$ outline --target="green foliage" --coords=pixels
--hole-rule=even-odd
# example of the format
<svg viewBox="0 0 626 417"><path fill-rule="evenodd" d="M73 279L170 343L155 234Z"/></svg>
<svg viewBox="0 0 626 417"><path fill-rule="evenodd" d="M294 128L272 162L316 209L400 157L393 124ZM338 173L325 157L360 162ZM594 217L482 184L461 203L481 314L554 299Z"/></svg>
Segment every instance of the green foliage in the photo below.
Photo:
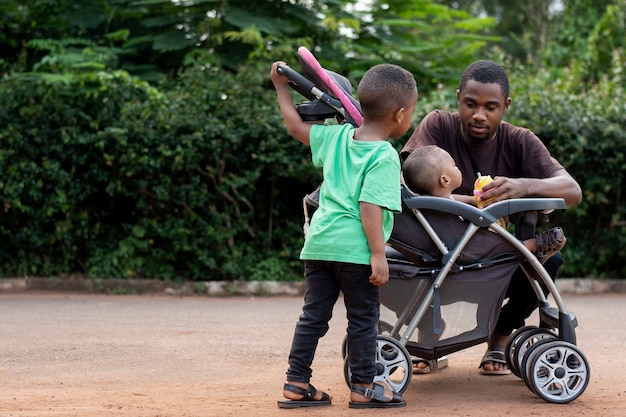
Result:
<svg viewBox="0 0 626 417"><path fill-rule="evenodd" d="M370 4L351 0L282 1L278 0L255 2L247 0L197 0L182 2L167 0L105 0L61 1L34 0L25 5L12 0L0 4L0 11L5 17L0 24L12 36L0 40L0 73L39 71L59 72L60 68L79 65L124 70L144 80L157 83L162 76L176 74L182 66L191 65L201 59L207 65L219 66L230 71L239 71L243 65L260 65L265 74L267 64L275 60L293 57L298 46L304 45L314 50L321 63L349 77L355 84L370 66L386 61L402 65L414 73L422 92L426 92L439 82L456 77L457 67L469 63L480 50L498 39L484 34L495 22L491 17L478 17L437 4L432 0L375 1ZM357 4L367 6L367 10L356 9Z"/></svg>
<svg viewBox="0 0 626 417"><path fill-rule="evenodd" d="M1 83L0 139L3 144L0 154L0 167L5 174L0 183L4 212L0 220L1 251L0 272L1 276L58 275L81 272L90 276L122 278L143 277L175 280L248 279L259 264L279 279L297 278L297 252L301 243L301 196L320 182L319 174L309 163L308 149L287 136L275 103L275 94L245 75L245 70L238 77L213 68L199 67L180 74L176 83L161 86L167 95L121 72L66 74L66 83L53 82L46 76L27 74L10 78Z"/></svg>
<svg viewBox="0 0 626 417"><path fill-rule="evenodd" d="M349 49L350 60L346 61L336 55L342 51L329 52L324 44L317 44L320 48L317 56L321 63L351 77L356 83L369 67L382 62L388 62L400 65L412 72L417 82L420 93L428 93L440 83L447 83L458 78L458 68L468 64L475 59L477 53L490 44L497 41L497 37L486 35L487 31L496 21L489 17L475 17L462 10L455 10L428 0L404 0L390 1L372 1L371 9L360 16L361 24Z"/></svg>
<svg viewBox="0 0 626 417"><path fill-rule="evenodd" d="M269 63L280 58L297 67L296 50L301 44L312 50L323 66L348 76L355 86L369 66L390 61L406 67L417 77L420 94L415 124L432 108L456 109L455 90L461 70L474 59L488 57L504 62L525 62L525 68L509 65L514 100L508 119L535 130L584 188L584 203L553 218L569 233L562 276L624 276L624 196L624 87L626 23L624 1L562 0L562 11L541 0L513 4L503 0L402 0L365 2L365 10L352 0L279 1L197 0L176 3L169 0L34 0L27 2L7 0L0 3L0 153L2 213L0 217L0 276L85 274L96 277L203 280L212 279L300 279L301 265L297 258L302 241L302 196L320 182L320 174L310 164L308 149L287 136L268 77ZM408 134L394 145L401 147Z"/></svg>
<svg viewBox="0 0 626 417"><path fill-rule="evenodd" d="M589 37L580 63L575 67L578 81L583 82L596 82L605 77L609 68L613 70L622 71L626 68L626 58L620 56L626 48L626 1L622 0L614 5L609 5L601 19L597 21Z"/></svg>
<svg viewBox="0 0 626 417"><path fill-rule="evenodd" d="M516 91L508 116L510 120L529 128L538 134L554 155L577 180L583 190L583 200L580 205L554 217L553 222L564 227L569 241L563 251L567 260L562 272L562 276L622 277L626 275L626 268L622 260L626 254L626 203L624 192L626 181L626 133L623 128L626 124L626 91L624 87L624 73L616 69L624 68L619 53L611 66L613 77L604 77L596 84L580 85L572 72L563 71L553 74L547 72L527 74L511 81Z"/></svg>
<svg viewBox="0 0 626 417"><path fill-rule="evenodd" d="M602 17L608 6L614 3L618 3L623 0L566 0L562 1L563 9L560 13L554 16L551 23L551 33L553 37L553 41L547 44L542 56L550 66L559 67L565 67L569 65L572 60L579 60L581 52L587 50L589 37L597 23Z"/></svg>

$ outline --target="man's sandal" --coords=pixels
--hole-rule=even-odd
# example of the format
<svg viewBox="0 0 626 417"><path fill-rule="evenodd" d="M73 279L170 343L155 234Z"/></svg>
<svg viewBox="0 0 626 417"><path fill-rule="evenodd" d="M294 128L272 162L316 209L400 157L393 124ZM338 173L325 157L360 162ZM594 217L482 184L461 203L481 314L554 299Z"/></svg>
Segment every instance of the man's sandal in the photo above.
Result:
<svg viewBox="0 0 626 417"><path fill-rule="evenodd" d="M371 401L363 402L349 401L349 408L378 408L401 407L406 406L406 401L404 401L401 394L392 391L393 395L391 399L384 395L385 388L381 385L374 382L373 389L366 388L356 385L352 385L351 391L371 399Z"/></svg>
<svg viewBox="0 0 626 417"><path fill-rule="evenodd" d="M485 370L484 366L486 362L497 363L506 366L506 361L504 352L496 350L489 350L489 348L483 357L481 362L479 366L480 370L480 374L487 375L507 375L511 373L511 371L508 367L504 369L492 370Z"/></svg>
<svg viewBox="0 0 626 417"><path fill-rule="evenodd" d="M278 408L293 408L308 407L327 406L331 405L331 401L330 396L323 391L321 399L317 400L315 398L317 391L315 387L310 384L306 389L289 383L285 383L282 389L304 396L298 400L293 400L289 399L285 400L278 400Z"/></svg>

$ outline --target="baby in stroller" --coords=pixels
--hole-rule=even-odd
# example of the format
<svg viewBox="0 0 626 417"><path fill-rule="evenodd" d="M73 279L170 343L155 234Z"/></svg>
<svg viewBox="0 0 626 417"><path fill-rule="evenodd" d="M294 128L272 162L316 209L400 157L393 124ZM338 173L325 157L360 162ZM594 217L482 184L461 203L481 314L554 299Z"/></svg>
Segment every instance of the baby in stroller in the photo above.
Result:
<svg viewBox="0 0 626 417"><path fill-rule="evenodd" d="M452 192L462 184L462 175L454 160L447 151L435 145L429 145L418 149L408 156L402 167L404 182L411 191L419 195L428 195L445 198L452 198ZM533 238L524 240L524 245L537 256L538 260L543 264L562 249L565 245L567 240L561 227L554 227L537 235Z"/></svg>

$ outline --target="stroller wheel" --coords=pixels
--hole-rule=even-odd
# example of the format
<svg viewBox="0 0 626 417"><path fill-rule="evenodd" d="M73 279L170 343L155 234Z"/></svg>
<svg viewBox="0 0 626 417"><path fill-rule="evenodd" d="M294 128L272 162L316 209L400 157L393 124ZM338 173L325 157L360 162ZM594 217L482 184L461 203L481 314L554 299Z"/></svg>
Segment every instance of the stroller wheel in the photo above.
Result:
<svg viewBox="0 0 626 417"><path fill-rule="evenodd" d="M527 370L527 366L529 359L536 349L543 345L552 341L557 340L556 339L546 339L538 340L531 344L528 348L524 353L520 363L519 368L522 380L523 380L528 388L534 393L534 387L529 383Z"/></svg>
<svg viewBox="0 0 626 417"><path fill-rule="evenodd" d="M390 324L384 321L379 321L378 326L378 333L384 335L389 335L389 334L393 328L394 327ZM345 360L347 353L347 335L343 337L342 346L342 358Z"/></svg>
<svg viewBox="0 0 626 417"><path fill-rule="evenodd" d="M378 334L384 335L388 336L393 328L393 326L385 321L378 321ZM348 353L348 335L343 336L343 342L341 342L341 357L345 360Z"/></svg>
<svg viewBox="0 0 626 417"><path fill-rule="evenodd" d="M520 377L517 361L513 359L515 359L515 351L520 341L524 334L531 330L539 328L536 326L525 326L518 329L510 336L505 349L505 357L508 368L511 369L512 373L517 376Z"/></svg>
<svg viewBox="0 0 626 417"><path fill-rule="evenodd" d="M381 382L387 385L391 390L402 393L408 388L412 375L412 363L411 358L405 347L399 341L387 336L377 335L376 364L377 373L373 382ZM351 386L351 370L349 364L349 358L346 354L344 361L344 377L348 386Z"/></svg>
<svg viewBox="0 0 626 417"><path fill-rule="evenodd" d="M523 368L522 364L525 355L530 347L540 341L547 339L556 341L557 337L553 330L540 328L530 326L527 328L522 328L520 332L516 332L515 335L510 338L509 342L513 342L509 350L508 346L506 352L511 352L506 355L507 363L510 361L509 367L514 375L518 377L523 378L522 372Z"/></svg>
<svg viewBox="0 0 626 417"><path fill-rule="evenodd" d="M525 365L526 383L532 391L548 402L564 404L572 401L580 396L585 390L589 382L590 372L588 361L580 350L574 345L568 342L557 340L543 342L533 349Z"/></svg>

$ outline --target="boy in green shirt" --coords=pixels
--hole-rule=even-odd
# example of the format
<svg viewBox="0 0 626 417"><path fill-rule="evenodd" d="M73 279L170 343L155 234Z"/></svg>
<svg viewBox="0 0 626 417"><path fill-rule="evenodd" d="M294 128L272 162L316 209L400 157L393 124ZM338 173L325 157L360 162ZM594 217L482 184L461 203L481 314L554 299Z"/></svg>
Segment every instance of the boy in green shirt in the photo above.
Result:
<svg viewBox="0 0 626 417"><path fill-rule="evenodd" d="M393 227L393 213L401 210L400 185L400 166L398 154L387 139L402 137L410 127L412 114L416 106L418 95L415 79L408 71L396 65L382 64L373 67L364 74L357 91L364 121L358 129L350 125L320 125L303 122L296 110L288 88L288 80L277 72L277 66L287 66L282 61L272 65L271 77L276 89L279 105L289 133L297 140L311 147L313 163L323 169L324 180L320 192L319 207L314 214L300 256L305 262L305 290L303 310L296 325L289 358L286 383L283 388L284 400L277 402L280 408L331 405L330 395L314 388L309 382L312 374L311 366L319 339L326 334L336 299L343 293L348 319L347 353L351 374L351 389L349 406L353 408L394 407L407 405L401 394L373 381L376 374L376 338L380 311L379 288L389 280L389 272L384 247Z"/></svg>

